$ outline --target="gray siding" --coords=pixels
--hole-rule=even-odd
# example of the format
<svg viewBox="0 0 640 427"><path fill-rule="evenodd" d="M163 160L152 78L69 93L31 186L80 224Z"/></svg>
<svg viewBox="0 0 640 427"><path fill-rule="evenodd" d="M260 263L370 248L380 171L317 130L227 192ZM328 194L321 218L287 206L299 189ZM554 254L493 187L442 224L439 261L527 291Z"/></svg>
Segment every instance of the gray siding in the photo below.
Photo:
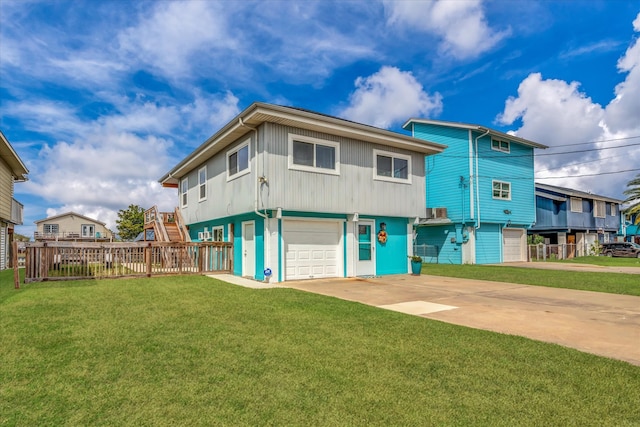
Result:
<svg viewBox="0 0 640 427"><path fill-rule="evenodd" d="M422 215L425 207L424 184L424 155L332 135L267 123L261 129L261 137L266 142L267 152L259 167L259 173L267 178L269 186L260 193L265 209L275 209L280 207L286 210L316 212L369 214L408 217ZM340 175L334 175L294 170L288 168L288 135L291 133L339 143ZM373 180L373 149L412 156L412 184L405 184Z"/></svg>
<svg viewBox="0 0 640 427"><path fill-rule="evenodd" d="M318 212L347 214L352 213L406 217L423 216L425 207L424 158L422 154L346 138L266 122L259 129L258 159L255 155L255 133L251 133L250 156L250 173L227 182L226 167L226 153L246 141L248 137L243 137L202 164L196 166L188 173L189 187L187 207L181 210L187 224L237 215L253 211L255 204L255 184L259 177L265 177L267 182L260 185L258 208L262 210L273 210L280 208L287 211ZM289 133L307 136L339 143L340 175L333 175L288 169L288 137ZM412 156L412 184L405 184L373 180L373 149ZM207 168L207 199L199 202L198 171L205 164Z"/></svg>
<svg viewBox="0 0 640 427"><path fill-rule="evenodd" d="M249 160L251 172L227 182L226 153L247 141L248 137L243 137L202 164L198 165L187 174L189 187L187 207L181 209L184 220L188 224L196 223L202 221L245 213L254 210L255 174L255 149L254 136L250 135L251 141L249 145ZM206 199L199 201L198 172L204 165L207 169L207 178ZM180 198L177 199L180 207Z"/></svg>

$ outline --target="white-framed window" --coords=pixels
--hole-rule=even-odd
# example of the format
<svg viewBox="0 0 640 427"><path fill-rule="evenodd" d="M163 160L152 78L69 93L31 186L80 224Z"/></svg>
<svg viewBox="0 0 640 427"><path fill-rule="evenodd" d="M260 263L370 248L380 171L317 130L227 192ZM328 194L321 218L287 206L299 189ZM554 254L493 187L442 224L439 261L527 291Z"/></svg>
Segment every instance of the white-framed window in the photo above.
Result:
<svg viewBox="0 0 640 427"><path fill-rule="evenodd" d="M300 135L289 134L288 143L288 165L289 169L293 169L314 172L339 175L340 171L340 156L339 143Z"/></svg>
<svg viewBox="0 0 640 427"><path fill-rule="evenodd" d="M610 215L615 217L616 216L618 215L617 206L617 205L612 203L610 206Z"/></svg>
<svg viewBox="0 0 640 427"><path fill-rule="evenodd" d="M582 200L581 198L571 197L570 200L570 211L579 213L583 212L582 205Z"/></svg>
<svg viewBox="0 0 640 427"><path fill-rule="evenodd" d="M600 201L596 200L594 202L594 217L599 218L605 218L606 214L606 205L604 201Z"/></svg>
<svg viewBox="0 0 640 427"><path fill-rule="evenodd" d="M43 232L46 234L58 234L59 230L59 224L44 224L43 227Z"/></svg>
<svg viewBox="0 0 640 427"><path fill-rule="evenodd" d="M494 139L492 138L491 142L491 146L492 150L508 153L510 153L510 143L511 142L498 139Z"/></svg>
<svg viewBox="0 0 640 427"><path fill-rule="evenodd" d="M511 200L511 184L508 182L493 180L492 183L492 194L494 199L507 200Z"/></svg>
<svg viewBox="0 0 640 427"><path fill-rule="evenodd" d="M212 228L212 240L217 242L221 242L224 241L224 231L223 226L217 226Z"/></svg>
<svg viewBox="0 0 640 427"><path fill-rule="evenodd" d="M250 164L249 157L250 140L248 140L226 153L227 161L227 180L231 180L243 175L250 173Z"/></svg>
<svg viewBox="0 0 640 427"><path fill-rule="evenodd" d="M403 183L411 183L411 156L383 151L373 149L374 179L379 180Z"/></svg>
<svg viewBox="0 0 640 427"><path fill-rule="evenodd" d="M199 201L202 201L206 199L206 188L207 176L207 172L206 165L198 170L198 179L199 197Z"/></svg>
<svg viewBox="0 0 640 427"><path fill-rule="evenodd" d="M188 177L186 177L182 179L180 189L180 193L181 207L185 207L187 206L188 196Z"/></svg>
<svg viewBox="0 0 640 427"><path fill-rule="evenodd" d="M94 237L95 233L95 226L91 224L82 224L81 227L81 233L82 237Z"/></svg>

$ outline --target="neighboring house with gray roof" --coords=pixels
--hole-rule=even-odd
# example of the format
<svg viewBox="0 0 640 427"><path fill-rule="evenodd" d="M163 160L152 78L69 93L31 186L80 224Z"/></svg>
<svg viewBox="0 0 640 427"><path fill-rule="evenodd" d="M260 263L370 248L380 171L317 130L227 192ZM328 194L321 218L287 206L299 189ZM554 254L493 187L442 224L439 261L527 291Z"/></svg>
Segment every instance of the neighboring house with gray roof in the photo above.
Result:
<svg viewBox="0 0 640 427"><path fill-rule="evenodd" d="M0 130L0 270L11 267L12 244L14 235L14 226L23 224L23 205L14 198L14 183L19 182L23 182L27 180L28 170L3 133Z"/></svg>

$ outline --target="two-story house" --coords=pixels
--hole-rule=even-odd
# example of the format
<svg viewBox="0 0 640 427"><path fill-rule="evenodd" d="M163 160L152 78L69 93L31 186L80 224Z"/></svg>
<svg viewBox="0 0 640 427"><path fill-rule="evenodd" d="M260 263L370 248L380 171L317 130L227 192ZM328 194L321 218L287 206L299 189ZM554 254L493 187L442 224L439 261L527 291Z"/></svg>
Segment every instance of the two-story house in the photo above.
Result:
<svg viewBox="0 0 640 427"><path fill-rule="evenodd" d="M529 233L539 235L545 238L545 243L549 244L568 245L572 252L566 256L583 256L589 254L589 249L595 242L604 243L613 241L620 232L622 215L620 208L621 200L567 188L538 183L536 183L536 224L530 228Z"/></svg>
<svg viewBox="0 0 640 427"><path fill-rule="evenodd" d="M526 230L535 222L534 149L548 148L541 144L481 126L471 124L421 119L410 119L403 126L413 137L447 145L445 152L425 158L426 194L426 213L417 228L416 245L431 248L424 261L457 264L481 264L520 261L526 261Z"/></svg>
<svg viewBox="0 0 640 427"><path fill-rule="evenodd" d="M37 228L34 234L34 241L45 241L49 240L60 241L108 241L112 240L112 232L107 228L105 223L83 215L73 212L68 212L35 221Z"/></svg>
<svg viewBox="0 0 640 427"><path fill-rule="evenodd" d="M307 110L255 102L197 148L160 179L163 186L177 188L181 213L192 240L224 240L234 243L234 274L264 280L279 281L314 278L364 276L405 273L410 269L408 257L411 253L413 226L425 210L425 156L442 152L446 146Z"/></svg>
<svg viewBox="0 0 640 427"><path fill-rule="evenodd" d="M0 130L0 271L11 266L12 245L15 225L21 225L23 222L23 205L14 199L14 182L23 182L27 180L28 170L7 139L4 134Z"/></svg>

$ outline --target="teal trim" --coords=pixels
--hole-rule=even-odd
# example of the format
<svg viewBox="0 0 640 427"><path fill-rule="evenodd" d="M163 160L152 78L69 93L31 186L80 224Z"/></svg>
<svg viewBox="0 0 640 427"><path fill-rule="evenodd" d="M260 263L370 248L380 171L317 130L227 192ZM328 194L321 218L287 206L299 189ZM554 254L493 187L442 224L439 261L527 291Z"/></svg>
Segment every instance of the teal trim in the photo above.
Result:
<svg viewBox="0 0 640 427"><path fill-rule="evenodd" d="M283 274L284 262L282 255L282 219L279 219L278 222L278 234L277 232L278 238L278 282L282 282L283 278Z"/></svg>
<svg viewBox="0 0 640 427"><path fill-rule="evenodd" d="M283 217L316 218L339 219L347 220L347 214L326 213L322 212L314 212L292 211L283 211L282 214Z"/></svg>

